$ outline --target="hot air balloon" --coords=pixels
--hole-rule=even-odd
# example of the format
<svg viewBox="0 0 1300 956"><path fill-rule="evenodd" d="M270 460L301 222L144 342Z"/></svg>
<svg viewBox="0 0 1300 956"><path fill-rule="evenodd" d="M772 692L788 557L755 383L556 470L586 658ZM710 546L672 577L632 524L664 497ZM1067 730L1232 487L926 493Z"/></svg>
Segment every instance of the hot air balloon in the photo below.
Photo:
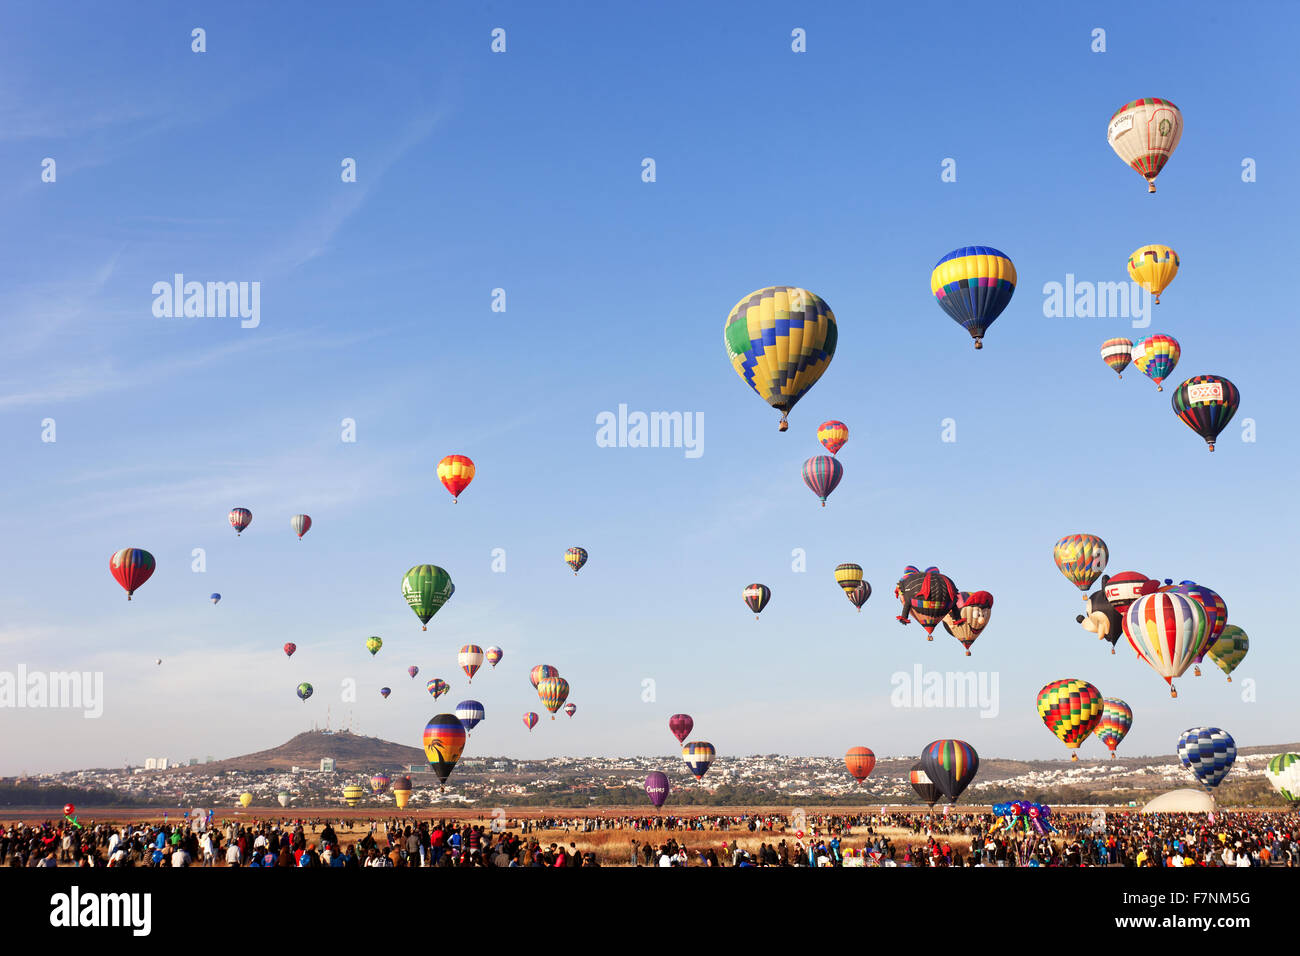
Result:
<svg viewBox="0 0 1300 956"><path fill-rule="evenodd" d="M656 809L660 809L670 794L670 781L666 774L660 771L653 771L647 777L644 784L645 792Z"/></svg>
<svg viewBox="0 0 1300 956"><path fill-rule="evenodd" d="M834 575L837 584L847 593L853 592L863 580L863 570L861 566L853 563L846 563L835 566Z"/></svg>
<svg viewBox="0 0 1300 956"><path fill-rule="evenodd" d="M674 714L669 719L669 728L680 744L684 744L694 725L693 719L690 715L682 714Z"/></svg>
<svg viewBox="0 0 1300 956"><path fill-rule="evenodd" d="M910 619L915 619L926 631L928 640L933 641L932 631L954 607L959 593L951 579L944 575L936 567L929 567L923 572L910 565L896 586L895 594L903 604L902 613L895 618L905 625Z"/></svg>
<svg viewBox="0 0 1300 956"><path fill-rule="evenodd" d="M379 690L381 695L385 700L389 697L391 693L391 689L388 687L383 687Z"/></svg>
<svg viewBox="0 0 1300 956"><path fill-rule="evenodd" d="M567 698L570 690L567 680L558 676L542 678L538 683L537 690L539 698L554 720L556 711L563 705Z"/></svg>
<svg viewBox="0 0 1300 956"><path fill-rule="evenodd" d="M63 809L64 817L72 817L75 813L76 809L74 804L70 803L66 803Z"/></svg>
<svg viewBox="0 0 1300 956"><path fill-rule="evenodd" d="M296 692L300 699L305 702L313 693L313 686L309 683L303 682L298 685Z"/></svg>
<svg viewBox="0 0 1300 956"><path fill-rule="evenodd" d="M528 712L523 715L523 720L525 725L530 732L535 727L539 720L539 715L535 712Z"/></svg>
<svg viewBox="0 0 1300 956"><path fill-rule="evenodd" d="M246 529L251 522L252 518L251 511L245 508L238 507L231 510L228 516L230 524L237 531L237 536L242 534L242 530Z"/></svg>
<svg viewBox="0 0 1300 956"><path fill-rule="evenodd" d="M291 800L291 795L286 791L280 791L277 795L277 801L282 808L284 808L288 806Z"/></svg>
<svg viewBox="0 0 1300 956"><path fill-rule="evenodd" d="M1155 180L1179 142L1183 125L1182 114L1172 102L1158 98L1141 98L1125 104L1115 111L1108 124L1107 139L1112 148L1121 159L1147 180L1149 194L1156 191Z"/></svg>
<svg viewBox="0 0 1300 956"><path fill-rule="evenodd" d="M1116 749L1131 728L1133 717L1132 708L1125 702L1116 698L1104 698L1101 719L1094 731L1111 753L1111 758L1114 759Z"/></svg>
<svg viewBox="0 0 1300 956"><path fill-rule="evenodd" d="M455 715L444 713L432 717L424 729L423 742L424 749L432 770L438 776L443 787L451 774L463 751L467 735L462 723Z"/></svg>
<svg viewBox="0 0 1300 956"><path fill-rule="evenodd" d="M835 457L822 455L808 459L804 464L802 470L803 481L820 499L824 508L827 498L839 484L843 476L843 467Z"/></svg>
<svg viewBox="0 0 1300 956"><path fill-rule="evenodd" d="M245 792L240 795L239 800L240 805L245 808L251 805L254 796L249 792Z"/></svg>
<svg viewBox="0 0 1300 956"><path fill-rule="evenodd" d="M724 329L724 342L735 371L763 400L781 413L780 432L788 429L787 415L796 404L820 378L832 360L837 344L837 324L829 306L817 295L805 289L787 286L774 286L757 290L739 301L729 314Z"/></svg>
<svg viewBox="0 0 1300 956"><path fill-rule="evenodd" d="M990 621L993 596L987 591L959 592L958 598L954 606L942 620L943 627L963 645L966 656L970 656L970 648Z"/></svg>
<svg viewBox="0 0 1300 956"><path fill-rule="evenodd" d="M854 589L845 591L847 597L859 612L872 593L870 584L864 580L859 583Z"/></svg>
<svg viewBox="0 0 1300 956"><path fill-rule="evenodd" d="M455 587L448 573L443 569L433 565L426 564L413 567L405 574L402 584L402 595L421 622L423 630L427 630L427 623L450 598L454 593Z"/></svg>
<svg viewBox="0 0 1300 956"><path fill-rule="evenodd" d="M910 783L920 799L932 808L942 795L938 788L930 779L923 768L922 763L918 761L911 769L909 775Z"/></svg>
<svg viewBox="0 0 1300 956"><path fill-rule="evenodd" d="M359 805L364 797L364 790L360 785L353 784L342 787L342 795L345 802L348 807L355 807Z"/></svg>
<svg viewBox="0 0 1300 956"><path fill-rule="evenodd" d="M584 549L580 547L571 547L566 550L564 560L573 571L575 576L588 560L588 552Z"/></svg>
<svg viewBox="0 0 1300 956"><path fill-rule="evenodd" d="M448 684L443 680L439 678L432 678L427 683L427 690L436 700L450 689Z"/></svg>
<svg viewBox="0 0 1300 956"><path fill-rule="evenodd" d="M382 794L387 790L392 779L387 773L381 772L372 776L370 779L371 790L376 794Z"/></svg>
<svg viewBox="0 0 1300 956"><path fill-rule="evenodd" d="M456 705L455 713L457 718L461 721L467 733L471 732L477 724L485 718L485 711L481 702L474 700L464 700Z"/></svg>
<svg viewBox="0 0 1300 956"><path fill-rule="evenodd" d="M1232 382L1220 376L1208 374L1195 376L1185 381L1173 392L1171 401L1173 409L1179 418L1206 441L1210 451L1214 451L1216 438L1233 418L1239 405L1240 393Z"/></svg>
<svg viewBox="0 0 1300 956"><path fill-rule="evenodd" d="M1123 370L1128 367L1132 359L1133 343L1130 339L1120 337L1106 340L1101 347L1100 354L1107 365L1121 378Z"/></svg>
<svg viewBox="0 0 1300 956"><path fill-rule="evenodd" d="M927 776L944 796L954 803L974 778L978 770L979 760L976 751L966 742L954 739L939 739L928 744L921 754L921 766Z"/></svg>
<svg viewBox="0 0 1300 956"><path fill-rule="evenodd" d="M1228 775L1236 756L1235 742L1229 733L1215 727L1196 727L1185 730L1179 739L1177 750L1180 761L1189 769L1207 791L1213 790Z"/></svg>
<svg viewBox="0 0 1300 956"><path fill-rule="evenodd" d="M1039 714L1047 728L1072 750L1076 750L1097 728L1103 717L1103 697L1094 685L1080 679L1061 679L1052 682L1042 688L1037 696L1037 706ZM1072 753L1071 760L1078 761L1077 753Z"/></svg>
<svg viewBox="0 0 1300 956"><path fill-rule="evenodd" d="M755 583L747 586L742 592L742 596L745 602L755 614L757 621L761 612L766 606L770 600L771 590L762 584Z"/></svg>
<svg viewBox="0 0 1300 956"><path fill-rule="evenodd" d="M1159 391L1163 391L1163 379L1172 373L1181 355L1180 345L1171 335L1157 334L1142 338L1134 344L1132 350L1132 362L1137 369L1155 382Z"/></svg>
<svg viewBox="0 0 1300 956"><path fill-rule="evenodd" d="M126 590L129 602L135 590L148 580L154 572L156 565L153 555L143 549L133 548L125 548L113 554L110 560L110 571L119 584Z"/></svg>
<svg viewBox="0 0 1300 956"><path fill-rule="evenodd" d="M1208 588L1191 581L1183 581L1173 591L1187 595L1201 604L1207 620L1208 636L1207 641L1195 659L1194 674L1200 676L1200 664L1209 650L1213 647L1226 627L1228 612L1225 603L1220 595Z"/></svg>
<svg viewBox="0 0 1300 956"><path fill-rule="evenodd" d="M541 680L548 677L559 677L558 669L550 665L540 664L531 669L530 676L530 681L536 690Z"/></svg>
<svg viewBox="0 0 1300 956"><path fill-rule="evenodd" d="M854 746L847 751L845 757L845 764L848 771L857 781L860 785L870 774L876 765L876 759L873 751L866 747L860 746Z"/></svg>
<svg viewBox="0 0 1300 956"><path fill-rule="evenodd" d="M1171 697L1178 697L1171 680L1182 675L1200 652L1208 639L1207 620L1202 606L1189 596L1170 591L1161 591L1142 596L1129 606L1124 623L1125 634L1140 658L1148 663L1169 684Z"/></svg>
<svg viewBox="0 0 1300 956"><path fill-rule="evenodd" d="M576 711L576 705L571 702L565 705L564 710L567 715L571 718Z"/></svg>
<svg viewBox="0 0 1300 956"><path fill-rule="evenodd" d="M210 595L210 601L215 605L219 603L221 599L221 595L215 592Z"/></svg>
<svg viewBox="0 0 1300 956"><path fill-rule="evenodd" d="M376 655L383 645L382 639L377 636L369 636L365 642L365 647L372 657Z"/></svg>
<svg viewBox="0 0 1300 956"><path fill-rule="evenodd" d="M1142 246L1131 254L1128 260L1128 272L1132 280L1154 296L1154 303L1159 305L1161 292L1176 278L1180 263L1178 255L1172 248L1162 245L1153 244Z"/></svg>
<svg viewBox="0 0 1300 956"><path fill-rule="evenodd" d="M1091 534L1066 535L1055 544L1053 555L1057 567L1066 578L1083 592L1085 601L1088 589L1102 573L1108 561L1108 549L1103 539Z"/></svg>
<svg viewBox="0 0 1300 956"><path fill-rule="evenodd" d="M417 676L419 672L419 668L415 665L410 665L407 670L409 675L413 679Z"/></svg>
<svg viewBox="0 0 1300 956"><path fill-rule="evenodd" d="M398 788L394 788L393 792L394 796L395 804L398 809L405 809L409 802L411 792L410 788L402 789Z"/></svg>
<svg viewBox="0 0 1300 956"><path fill-rule="evenodd" d="M461 647L458 653L458 664L466 674L472 685L472 678L480 667L484 659L484 653L481 647L473 644L468 644Z"/></svg>
<svg viewBox="0 0 1300 956"><path fill-rule="evenodd" d="M956 249L941 258L932 271L931 290L943 310L973 337L975 349L981 349L983 336L1009 303L1016 287L1017 277L1013 263L1003 252L988 246L969 246Z"/></svg>
<svg viewBox="0 0 1300 956"><path fill-rule="evenodd" d="M715 749L711 743L698 741L688 742L683 748L682 756L688 767L697 780L701 781L703 777L715 759L716 755Z"/></svg>
<svg viewBox="0 0 1300 956"><path fill-rule="evenodd" d="M471 459L462 455L455 454L444 457L437 466L437 477L446 488L453 496L454 503L458 503L458 496L470 483L473 479L475 474L475 466Z"/></svg>
<svg viewBox="0 0 1300 956"><path fill-rule="evenodd" d="M1211 645L1206 654L1227 676L1227 681L1232 682L1231 674L1247 654L1249 647L1249 640L1245 630L1235 625L1227 625L1215 642Z"/></svg>
<svg viewBox="0 0 1300 956"><path fill-rule="evenodd" d="M1265 770L1265 776L1282 797L1294 807L1300 803L1300 755L1292 753L1284 753L1271 758Z"/></svg>
<svg viewBox="0 0 1300 956"><path fill-rule="evenodd" d="M287 657L291 657L296 650L296 644L289 642L283 645L283 650Z"/></svg>
<svg viewBox="0 0 1300 956"><path fill-rule="evenodd" d="M296 534L299 540L309 531L312 525L312 519L307 514L298 514L291 517L291 528Z"/></svg>
<svg viewBox="0 0 1300 956"><path fill-rule="evenodd" d="M485 652L485 660L494 668L503 659L504 653L500 647L494 646L489 646Z"/></svg>
<svg viewBox="0 0 1300 956"><path fill-rule="evenodd" d="M818 428L817 437L820 443L834 456L847 441L849 436L848 427L842 421L830 420L822 423Z"/></svg>

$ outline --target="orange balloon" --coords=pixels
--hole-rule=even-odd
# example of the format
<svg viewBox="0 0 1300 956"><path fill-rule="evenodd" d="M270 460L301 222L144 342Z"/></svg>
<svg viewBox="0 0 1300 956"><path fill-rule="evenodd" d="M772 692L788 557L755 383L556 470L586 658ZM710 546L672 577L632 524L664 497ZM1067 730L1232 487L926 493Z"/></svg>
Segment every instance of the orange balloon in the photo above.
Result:
<svg viewBox="0 0 1300 956"><path fill-rule="evenodd" d="M876 764L876 758L873 752L868 747L856 746L848 750L845 756L845 765L849 772L860 784L870 775Z"/></svg>
<svg viewBox="0 0 1300 956"><path fill-rule="evenodd" d="M443 458L437 466L437 476L442 483L453 496L454 500L458 500L459 494L468 486L475 476L475 466L471 459L462 455L450 455Z"/></svg>

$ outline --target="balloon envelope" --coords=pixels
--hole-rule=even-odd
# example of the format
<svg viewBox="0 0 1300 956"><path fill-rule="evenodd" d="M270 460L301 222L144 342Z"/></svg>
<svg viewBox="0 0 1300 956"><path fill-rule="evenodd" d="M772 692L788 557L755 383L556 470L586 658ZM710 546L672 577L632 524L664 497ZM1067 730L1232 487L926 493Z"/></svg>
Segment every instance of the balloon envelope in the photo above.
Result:
<svg viewBox="0 0 1300 956"><path fill-rule="evenodd" d="M423 625L422 629L427 630L427 623L454 594L455 588L448 573L443 569L437 566L426 564L413 567L405 574L402 584L402 595Z"/></svg>
<svg viewBox="0 0 1300 956"><path fill-rule="evenodd" d="M291 519L291 528L300 540L312 526L312 519L307 514L296 514Z"/></svg>
<svg viewBox="0 0 1300 956"><path fill-rule="evenodd" d="M1184 732L1179 739L1177 751L1180 760L1207 789L1214 789L1226 777L1236 757L1235 741L1227 732L1215 727L1195 727Z"/></svg>
<svg viewBox="0 0 1300 956"><path fill-rule="evenodd" d="M432 717L426 726L423 737L424 751L433 771L444 785L452 772L462 753L466 742L466 731L462 723L455 715L443 713Z"/></svg>
<svg viewBox="0 0 1300 956"><path fill-rule="evenodd" d="M1122 741L1131 727L1133 719L1132 708L1125 702L1117 698L1104 698L1102 717L1096 728L1095 733L1113 755L1117 747Z"/></svg>
<svg viewBox="0 0 1300 956"><path fill-rule="evenodd" d="M820 443L833 455L837 453L848 440L849 432L847 425L839 421L831 420L822 423L818 428L817 437Z"/></svg>
<svg viewBox="0 0 1300 956"><path fill-rule="evenodd" d="M1095 686L1086 681L1075 679L1061 679L1052 682L1042 688L1038 694L1037 703L1038 712L1047 728L1071 749L1075 749L1095 731L1102 718L1104 705L1102 696Z"/></svg>
<svg viewBox="0 0 1300 956"><path fill-rule="evenodd" d="M715 759L716 751L711 743L701 741L687 743L682 750L682 757L697 780L701 780Z"/></svg>
<svg viewBox="0 0 1300 956"><path fill-rule="evenodd" d="M1160 303L1160 294L1172 281L1177 274L1180 264L1178 255L1172 248L1162 245L1152 244L1140 247L1131 254L1128 261L1128 271L1132 280L1153 295L1156 304Z"/></svg>
<svg viewBox="0 0 1300 956"><path fill-rule="evenodd" d="M128 600L130 600L135 590L148 580L154 572L156 565L153 555L143 549L133 548L125 548L113 554L110 560L110 571L119 584L127 591Z"/></svg>
<svg viewBox="0 0 1300 956"><path fill-rule="evenodd" d="M835 457L822 455L808 459L804 464L802 471L803 480L809 489L820 498L823 508L827 498L831 494L841 481L844 471L842 464Z"/></svg>
<svg viewBox="0 0 1300 956"><path fill-rule="evenodd" d="M1103 572L1109 557L1108 548L1100 537L1090 534L1073 534L1061 538L1054 547L1053 556L1057 567L1068 580L1085 593Z"/></svg>
<svg viewBox="0 0 1300 956"><path fill-rule="evenodd" d="M1141 339L1134 344L1132 350L1132 362L1137 369L1156 383L1158 392L1163 390L1162 382L1173 370L1176 366L1181 354L1179 342L1170 335L1156 334Z"/></svg>
<svg viewBox="0 0 1300 956"><path fill-rule="evenodd" d="M475 466L471 459L462 455L455 454L444 457L437 466L437 477L457 502L458 497L474 478L475 472Z"/></svg>
<svg viewBox="0 0 1300 956"><path fill-rule="evenodd" d="M1130 363L1132 358L1133 342L1129 339L1120 337L1106 340L1102 345L1100 350L1101 356L1107 365L1122 378L1122 372Z"/></svg>
<svg viewBox="0 0 1300 956"><path fill-rule="evenodd" d="M1009 257L995 248L984 246L968 246L956 249L941 258L932 271L931 290L941 308L970 334L977 349L982 348L982 339L991 325L1008 305L1015 290L1017 279L1015 267Z"/></svg>
<svg viewBox="0 0 1300 956"><path fill-rule="evenodd" d="M684 744L687 738L690 734L694 725L693 719L690 715L682 714L674 714L669 719L669 728L680 744Z"/></svg>
<svg viewBox="0 0 1300 956"><path fill-rule="evenodd" d="M845 764L848 771L860 784L869 776L876 764L875 754L869 748L861 746L854 746L847 751L845 757Z"/></svg>
<svg viewBox="0 0 1300 956"><path fill-rule="evenodd" d="M478 645L468 644L461 647L458 653L458 663L472 683L472 679L484 660L484 652Z"/></svg>
<svg viewBox="0 0 1300 956"><path fill-rule="evenodd" d="M909 775L909 781L920 799L932 807L942 796L940 790L927 775L920 760L911 767Z"/></svg>
<svg viewBox="0 0 1300 956"><path fill-rule="evenodd" d="M1182 113L1172 102L1161 98L1141 98L1124 104L1113 113L1108 123L1107 139L1117 156L1148 181L1148 192L1156 192L1155 180L1179 143L1183 127Z"/></svg>
<svg viewBox="0 0 1300 956"><path fill-rule="evenodd" d="M976 751L966 742L954 739L942 739L931 742L921 754L921 765L927 776L945 797L954 803L974 778L978 770L979 760Z"/></svg>
<svg viewBox="0 0 1300 956"><path fill-rule="evenodd" d="M1232 419L1239 405L1240 393L1234 384L1221 376L1208 374L1195 376L1183 382L1172 394L1171 401L1173 409L1179 418L1206 441L1210 451L1214 451L1216 438Z"/></svg>
<svg viewBox="0 0 1300 956"><path fill-rule="evenodd" d="M571 547L566 550L565 555L565 562L574 571L575 577L588 560L588 552L584 549L580 547Z"/></svg>
<svg viewBox="0 0 1300 956"><path fill-rule="evenodd" d="M742 596L744 601L757 617L770 601L772 591L763 584L756 583L748 585L743 591Z"/></svg>
<svg viewBox="0 0 1300 956"><path fill-rule="evenodd" d="M231 526L237 531L237 535L242 534L242 530L246 529L251 522L252 518L251 511L245 508L237 507L230 511L228 517Z"/></svg>
<svg viewBox="0 0 1300 956"><path fill-rule="evenodd" d="M647 777L644 784L645 792L656 809L661 808L668 797L670 792L670 781L666 774L660 771L653 771Z"/></svg>

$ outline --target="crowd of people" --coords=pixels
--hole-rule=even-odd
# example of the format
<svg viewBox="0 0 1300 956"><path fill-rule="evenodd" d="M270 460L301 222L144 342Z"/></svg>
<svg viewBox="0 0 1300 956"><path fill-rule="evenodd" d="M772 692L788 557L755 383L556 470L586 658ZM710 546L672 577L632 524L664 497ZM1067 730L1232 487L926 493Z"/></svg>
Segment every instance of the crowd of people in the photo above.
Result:
<svg viewBox="0 0 1300 956"><path fill-rule="evenodd" d="M67 820L0 826L0 866L161 867L381 867L426 866L569 867L602 865L595 850L578 848L579 835L618 829L632 834L626 844L601 842L606 864L641 866L826 866L1049 867L1053 866L1206 867L1300 866L1300 815L1280 812L1230 811L1208 814L1077 811L1053 814L1050 831L1038 832L982 811L937 813L887 809L860 813L791 813L499 818L490 823L412 818L338 822L338 830L364 829L364 835L344 841L330 820L276 820L214 821L196 818L158 824L79 823Z"/></svg>

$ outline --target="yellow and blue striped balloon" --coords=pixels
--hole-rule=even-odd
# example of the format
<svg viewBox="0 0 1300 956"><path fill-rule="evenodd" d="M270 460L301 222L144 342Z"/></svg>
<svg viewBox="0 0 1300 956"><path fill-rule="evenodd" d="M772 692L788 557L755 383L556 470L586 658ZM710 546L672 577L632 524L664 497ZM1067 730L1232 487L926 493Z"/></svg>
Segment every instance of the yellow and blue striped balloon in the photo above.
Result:
<svg viewBox="0 0 1300 956"><path fill-rule="evenodd" d="M976 350L982 348L982 339L991 325L1009 304L1016 286L1017 277L1014 264L1005 254L989 246L968 246L956 249L941 258L932 271L931 290L943 310L973 337Z"/></svg>

